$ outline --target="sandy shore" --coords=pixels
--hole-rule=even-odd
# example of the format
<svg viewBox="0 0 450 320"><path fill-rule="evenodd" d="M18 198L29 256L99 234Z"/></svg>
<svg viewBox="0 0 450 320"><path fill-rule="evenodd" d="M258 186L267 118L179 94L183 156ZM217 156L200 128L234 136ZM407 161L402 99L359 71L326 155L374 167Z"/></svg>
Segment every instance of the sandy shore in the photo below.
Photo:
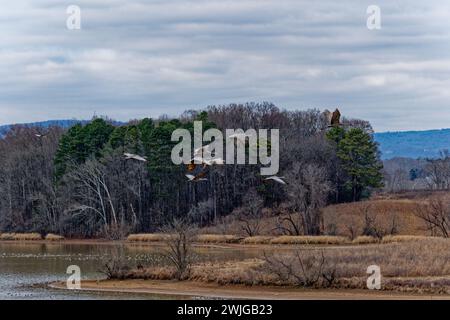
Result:
<svg viewBox="0 0 450 320"><path fill-rule="evenodd" d="M140 294L150 294L176 296L230 299L280 300L450 300L450 295L429 295L409 294L386 291L352 290L312 290L293 288L269 287L222 286L215 284L208 284L196 282L159 281L151 280L112 280L96 281L82 281L82 290L87 291L114 292ZM66 289L65 283L58 282L50 284L50 288L62 289Z"/></svg>

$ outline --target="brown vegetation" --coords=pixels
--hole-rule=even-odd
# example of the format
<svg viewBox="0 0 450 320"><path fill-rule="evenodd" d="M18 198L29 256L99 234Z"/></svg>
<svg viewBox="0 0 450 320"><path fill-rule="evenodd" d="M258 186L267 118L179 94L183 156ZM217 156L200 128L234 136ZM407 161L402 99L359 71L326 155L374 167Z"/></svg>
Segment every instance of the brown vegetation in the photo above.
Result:
<svg viewBox="0 0 450 320"><path fill-rule="evenodd" d="M0 234L0 240L5 240L24 241L32 241L41 240L42 238L42 236L38 233L2 233L4 234Z"/></svg>
<svg viewBox="0 0 450 320"><path fill-rule="evenodd" d="M368 266L375 264L380 266L383 279L382 288L386 290L419 291L427 292L450 293L450 241L446 239L427 239L422 241L400 242L381 245L354 247L325 248L318 250L304 250L288 251L280 253L267 253L260 259L214 263L204 263L193 265L187 280L210 282L221 284L270 285L295 286L321 288L325 287L366 289L366 271ZM175 269L171 267L153 267L130 271L123 277L133 279L153 279L166 280L175 278Z"/></svg>
<svg viewBox="0 0 450 320"><path fill-rule="evenodd" d="M363 235L367 235L379 238L390 235L411 235L424 236L433 235L425 221L417 214L417 210L428 203L429 199L433 197L433 193L420 192L414 193L410 192L396 195L379 195L370 200L354 203L347 203L328 206L322 209L323 215L323 226L322 233L327 235L347 237L352 240ZM278 236L290 234L287 230L292 228L291 220L295 222L298 216L286 213L288 208L281 206L273 210L264 209L264 218L259 220L259 235L268 236ZM204 233L224 233L246 236L242 231L242 222L235 217L229 216L216 225L202 229ZM439 196L445 197L446 201L450 201L450 195L437 192ZM301 226L301 216L297 224Z"/></svg>
<svg viewBox="0 0 450 320"><path fill-rule="evenodd" d="M50 241L61 241L65 239L64 237L59 235L53 234L52 235L51 233L46 235L45 240Z"/></svg>
<svg viewBox="0 0 450 320"><path fill-rule="evenodd" d="M272 244L305 244L305 245L309 244L328 245L332 244L336 245L349 243L348 238L335 236L282 236L274 238L269 242Z"/></svg>
<svg viewBox="0 0 450 320"><path fill-rule="evenodd" d="M242 242L244 244L269 244L274 237L270 236L255 236L251 237L248 237L243 239Z"/></svg>
<svg viewBox="0 0 450 320"><path fill-rule="evenodd" d="M168 235L164 234L154 233L156 234L132 234L127 237L127 241L134 242L158 242L167 240Z"/></svg>
<svg viewBox="0 0 450 320"><path fill-rule="evenodd" d="M206 243L239 243L242 238L238 236L234 235L230 235L204 234L200 234L202 235L198 235L195 239L195 242Z"/></svg>

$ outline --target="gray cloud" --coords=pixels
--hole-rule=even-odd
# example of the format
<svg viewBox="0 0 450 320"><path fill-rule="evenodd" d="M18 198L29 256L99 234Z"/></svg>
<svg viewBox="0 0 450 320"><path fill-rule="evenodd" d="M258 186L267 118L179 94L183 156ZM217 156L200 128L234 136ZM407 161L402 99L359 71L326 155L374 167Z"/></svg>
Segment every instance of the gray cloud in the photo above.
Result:
<svg viewBox="0 0 450 320"><path fill-rule="evenodd" d="M88 118L95 114L104 114L120 120L146 116L157 116L164 113L175 115L188 108L200 108L211 104L252 101L270 101L289 109L314 107L325 108L341 107L346 115L370 120L378 131L449 127L450 111L450 50L450 5L436 0L427 1L411 0L397 4L387 0L376 1L382 12L382 30L370 31L366 28L366 9L373 1L356 1L242 0L120 0L80 0L69 3L53 0L18 0L1 5L0 24L2 46L0 50L0 123L24 122L57 118ZM66 7L70 4L80 5L82 12L82 31L66 30Z"/></svg>

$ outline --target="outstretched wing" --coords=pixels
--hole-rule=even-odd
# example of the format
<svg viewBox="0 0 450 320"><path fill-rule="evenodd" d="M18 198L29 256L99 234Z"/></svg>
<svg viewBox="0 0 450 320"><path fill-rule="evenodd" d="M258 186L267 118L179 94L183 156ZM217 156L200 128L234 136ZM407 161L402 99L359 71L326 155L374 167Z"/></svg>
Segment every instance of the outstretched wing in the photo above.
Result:
<svg viewBox="0 0 450 320"><path fill-rule="evenodd" d="M323 115L323 116L326 120L327 125L330 125L332 120L332 113L327 109L322 113Z"/></svg>
<svg viewBox="0 0 450 320"><path fill-rule="evenodd" d="M207 174L207 172L205 171L203 171L198 174L197 175L195 178L197 180L204 178Z"/></svg>
<svg viewBox="0 0 450 320"><path fill-rule="evenodd" d="M286 183L281 177L275 176L271 176L273 177L269 177L264 180L270 180L275 181L281 184L285 185Z"/></svg>

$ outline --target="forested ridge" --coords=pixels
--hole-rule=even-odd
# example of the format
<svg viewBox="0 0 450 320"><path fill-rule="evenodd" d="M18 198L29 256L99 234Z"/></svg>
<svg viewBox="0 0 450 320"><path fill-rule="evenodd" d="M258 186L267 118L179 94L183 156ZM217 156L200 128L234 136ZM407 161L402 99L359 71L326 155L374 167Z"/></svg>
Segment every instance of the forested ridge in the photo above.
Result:
<svg viewBox="0 0 450 320"><path fill-rule="evenodd" d="M282 110L270 103L250 103L240 105L212 106L202 111L188 111L175 119L166 118L134 120L122 125L105 118L96 118L88 123L78 123L68 129L54 126L45 129L29 126L13 126L0 141L0 232L25 232L58 233L70 237L97 237L120 238L131 232L154 232L175 218L183 218L199 226L211 225L227 216L258 218L262 208L268 208L273 216L285 213L299 213L299 223L287 232L301 234L322 234L320 210L325 204L349 201L357 201L369 195L370 191L382 186L381 164L377 145L373 140L371 127L368 122L356 119L343 119L345 126L328 128L326 118L319 110L293 111ZM172 164L171 151L176 142L171 141L172 132L179 127L193 131L193 121L202 121L204 130L209 128L228 129L280 129L280 176L286 177L287 185L266 182L259 174L260 165L220 165L208 167L207 181L191 182L186 179L186 166ZM138 154L147 157L147 162L125 160L124 153Z"/></svg>

